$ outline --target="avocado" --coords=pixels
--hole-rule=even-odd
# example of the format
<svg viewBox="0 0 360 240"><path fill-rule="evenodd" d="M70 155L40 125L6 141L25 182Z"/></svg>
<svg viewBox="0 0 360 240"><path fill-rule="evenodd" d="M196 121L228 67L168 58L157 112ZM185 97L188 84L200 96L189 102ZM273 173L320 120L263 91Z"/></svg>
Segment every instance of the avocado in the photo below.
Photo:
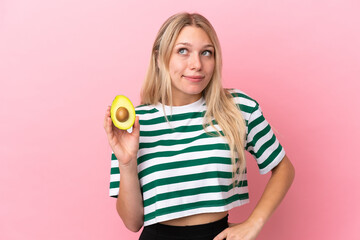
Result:
<svg viewBox="0 0 360 240"><path fill-rule="evenodd" d="M122 95L117 95L119 96L116 96L112 103L110 113L111 111L111 118L114 125L118 128L124 130L126 130L132 127L135 121L135 116L136 116L134 107L130 100L126 97Z"/></svg>

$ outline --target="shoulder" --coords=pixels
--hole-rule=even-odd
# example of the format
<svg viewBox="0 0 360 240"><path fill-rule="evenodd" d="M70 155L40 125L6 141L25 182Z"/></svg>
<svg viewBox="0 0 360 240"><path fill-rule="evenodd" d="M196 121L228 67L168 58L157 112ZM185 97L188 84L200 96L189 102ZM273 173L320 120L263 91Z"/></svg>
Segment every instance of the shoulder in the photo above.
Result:
<svg viewBox="0 0 360 240"><path fill-rule="evenodd" d="M142 104L144 105L139 105L135 107L135 111L137 115L146 115L156 113L160 111L153 105L147 104Z"/></svg>
<svg viewBox="0 0 360 240"><path fill-rule="evenodd" d="M244 92L238 89L232 88L228 89L225 89L230 95L235 103L240 109L243 114L250 114L254 112L260 108L258 102L253 98Z"/></svg>
<svg viewBox="0 0 360 240"><path fill-rule="evenodd" d="M140 105L135 107L135 113L137 114L135 115L139 117L140 125L150 125L164 121L163 120L163 115L162 113L157 106L148 104L143 104L145 105Z"/></svg>

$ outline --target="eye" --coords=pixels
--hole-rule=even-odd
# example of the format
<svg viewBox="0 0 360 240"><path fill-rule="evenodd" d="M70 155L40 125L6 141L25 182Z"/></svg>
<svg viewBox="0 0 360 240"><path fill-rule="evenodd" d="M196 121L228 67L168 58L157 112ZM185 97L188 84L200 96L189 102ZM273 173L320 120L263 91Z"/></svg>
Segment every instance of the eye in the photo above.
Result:
<svg viewBox="0 0 360 240"><path fill-rule="evenodd" d="M202 55L205 56L212 56L213 52L212 54L212 51L208 50L206 50L202 52Z"/></svg>
<svg viewBox="0 0 360 240"><path fill-rule="evenodd" d="M185 48L180 48L178 51L178 53L184 55L188 53L188 50Z"/></svg>

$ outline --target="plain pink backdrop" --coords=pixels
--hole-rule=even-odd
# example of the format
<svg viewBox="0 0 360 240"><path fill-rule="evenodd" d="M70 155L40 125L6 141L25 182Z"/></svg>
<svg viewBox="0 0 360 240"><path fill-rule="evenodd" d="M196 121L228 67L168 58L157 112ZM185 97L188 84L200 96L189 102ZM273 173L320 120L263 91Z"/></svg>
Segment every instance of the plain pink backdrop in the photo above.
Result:
<svg viewBox="0 0 360 240"><path fill-rule="evenodd" d="M182 11L198 12L204 15L213 23L222 44L224 63L224 86L242 89L258 101L296 169L295 181L287 196L265 226L258 239L296 240L313 239L359 239L360 213L358 205L360 201L358 169L360 164L358 155L360 130L359 125L360 35L359 0L282 1L232 0L227 1L191 0L174 1L68 0L57 1L35 0L1 0L0 5L0 182L0 239L8 240L27 239L35 240L50 239L137 239L139 233L132 233L125 228L115 210L115 199L108 197L110 162L110 150L103 127L103 118L106 108L117 94L123 94L129 97L135 105L139 104L139 92L149 60L151 45L160 26L170 15ZM230 211L230 222L242 221L250 214L261 194L270 175L260 176L254 160L248 154L250 204Z"/></svg>

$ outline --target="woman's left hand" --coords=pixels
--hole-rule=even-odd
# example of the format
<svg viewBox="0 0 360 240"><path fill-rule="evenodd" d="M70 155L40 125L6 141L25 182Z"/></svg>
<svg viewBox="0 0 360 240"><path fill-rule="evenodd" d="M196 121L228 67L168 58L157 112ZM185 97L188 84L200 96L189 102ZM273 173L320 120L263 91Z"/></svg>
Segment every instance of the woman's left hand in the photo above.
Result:
<svg viewBox="0 0 360 240"><path fill-rule="evenodd" d="M255 240L257 236L260 232L262 228L263 225L258 223L253 222L248 219L248 220L242 223L238 224L229 224L230 226L215 237L214 240L224 240L222 239L231 240Z"/></svg>

